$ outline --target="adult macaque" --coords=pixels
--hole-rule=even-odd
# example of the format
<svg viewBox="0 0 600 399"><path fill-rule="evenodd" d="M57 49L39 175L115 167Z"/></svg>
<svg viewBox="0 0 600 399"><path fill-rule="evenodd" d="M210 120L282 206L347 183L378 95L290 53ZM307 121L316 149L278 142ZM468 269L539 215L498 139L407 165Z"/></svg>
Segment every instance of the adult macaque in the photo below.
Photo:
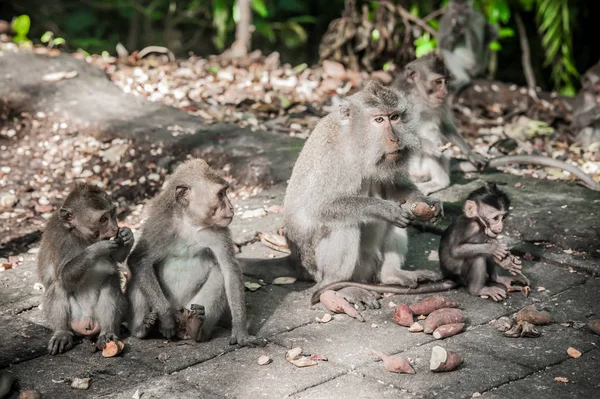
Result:
<svg viewBox="0 0 600 399"><path fill-rule="evenodd" d="M409 207L415 202L424 202L435 207L433 221L442 216L441 201L424 197L409 180L407 175L410 158L419 151L420 142L417 132L417 124L410 101L403 92L370 81L363 90L345 99L338 112L333 112L321 120L305 144L294 167L284 201L284 228L292 259L317 283L317 293L334 283L348 301L359 306L379 307L379 303L370 291L378 291L378 283L415 287L421 282L437 278L432 271L409 271L401 269L407 252L408 237L405 228L414 218ZM358 287L362 283L374 283Z"/></svg>
<svg viewBox="0 0 600 399"><path fill-rule="evenodd" d="M493 240L503 231L503 222L507 215L510 205L510 201L507 195L494 184L489 184L474 191L469 195L464 206L464 214L460 216L447 228L442 237L439 250L440 264L443 275L459 284L465 286L470 294L479 296L484 295L491 297L495 302L506 298L506 292L503 288L496 286L487 286L486 282L498 283L510 288L515 279L497 275L496 264L503 263L505 268L513 274L520 273L521 265L514 262L502 262L509 254L508 247Z"/></svg>
<svg viewBox="0 0 600 399"><path fill-rule="evenodd" d="M572 124L577 133L575 141L583 146L587 147L596 142L600 141L600 62L587 71L582 78L582 87L575 100Z"/></svg>
<svg viewBox="0 0 600 399"><path fill-rule="evenodd" d="M451 109L446 103L447 89L447 79L443 61L432 52L407 64L402 74L397 77L394 86L409 93L409 99L415 106L415 110L419 121L417 129L421 144L421 150L410 167L409 172L412 180L423 194L427 195L450 186L450 157L439 148L448 140L453 144L459 147L471 163L479 169L483 168L487 163L486 158L472 151L468 143L460 134L455 126Z"/></svg>
<svg viewBox="0 0 600 399"><path fill-rule="evenodd" d="M241 269L234 255L234 244L228 227L234 215L234 210L226 194L229 185L211 169L205 161L195 158L180 165L169 179L166 188L151 202L148 217L142 229L141 236L128 261L132 273L127 292L131 305L129 326L133 336L140 338L146 337L155 324L164 338L171 339L178 333L181 321L186 325L183 329L196 341L208 340L216 324L229 308L232 320L232 333L230 343L245 345L254 340L247 333L244 291Z"/></svg>
<svg viewBox="0 0 600 399"><path fill-rule="evenodd" d="M484 73L488 65L489 55L489 45L497 36L497 31L495 27L489 24L482 13L474 9L472 0L450 0L443 16L440 21L440 25L438 37L440 49L447 67L453 77L452 88L457 92L468 86L473 78Z"/></svg>
<svg viewBox="0 0 600 399"><path fill-rule="evenodd" d="M133 234L129 228L119 228L116 219L116 206L107 193L95 185L84 183L78 183L68 196L59 211L51 217L44 232L38 258L38 274L45 288L43 303L43 310L46 319L54 332L49 343L48 350L53 355L64 352L72 348L74 334L89 337L98 336L96 347L101 351L110 340L118 340L119 328L128 303L120 288L120 279L117 262L124 262L134 242Z"/></svg>

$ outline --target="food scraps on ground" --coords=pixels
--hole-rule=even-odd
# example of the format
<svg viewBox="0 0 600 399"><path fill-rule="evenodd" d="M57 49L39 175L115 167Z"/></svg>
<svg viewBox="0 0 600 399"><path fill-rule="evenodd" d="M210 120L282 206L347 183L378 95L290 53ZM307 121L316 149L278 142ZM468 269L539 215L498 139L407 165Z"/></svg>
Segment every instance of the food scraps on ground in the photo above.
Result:
<svg viewBox="0 0 600 399"><path fill-rule="evenodd" d="M418 322L414 322L408 329L409 332L422 332L423 330L423 326Z"/></svg>
<svg viewBox="0 0 600 399"><path fill-rule="evenodd" d="M28 390L21 392L17 399L41 399L42 397L41 393L39 391L35 390Z"/></svg>
<svg viewBox="0 0 600 399"><path fill-rule="evenodd" d="M465 324L463 323L454 323L452 324L446 324L439 327L433 332L433 336L437 339L441 339L456 335L464 330Z"/></svg>
<svg viewBox="0 0 600 399"><path fill-rule="evenodd" d="M125 344L121 341L120 340L114 341L110 340L112 341L107 342L103 349L102 354L103 357L112 357L116 356L122 352L125 346Z"/></svg>
<svg viewBox="0 0 600 399"><path fill-rule="evenodd" d="M446 308L459 308L459 303L447 297L440 295L435 295L426 298L409 306L410 310L415 314L420 315L428 315L436 310Z"/></svg>
<svg viewBox="0 0 600 399"><path fill-rule="evenodd" d="M258 359L258 364L262 366L263 365L271 364L272 360L268 355L261 355Z"/></svg>
<svg viewBox="0 0 600 399"><path fill-rule="evenodd" d="M554 380L555 382L564 383L568 383L569 381L569 379L565 377L555 377Z"/></svg>
<svg viewBox="0 0 600 399"><path fill-rule="evenodd" d="M428 334L432 334L438 327L448 324L463 323L465 322L464 314L462 310L454 308L446 308L444 309L439 309L431 313L427 318L424 323L424 332Z"/></svg>
<svg viewBox="0 0 600 399"><path fill-rule="evenodd" d="M395 322L402 326L409 327L414 323L413 313L410 309L406 304L398 304L393 314L393 318Z"/></svg>
<svg viewBox="0 0 600 399"><path fill-rule="evenodd" d="M399 355L395 355L389 356L381 352L372 350L371 352L377 356L383 361L385 369L391 372L400 373L415 374L415 372L411 365L407 359Z"/></svg>
<svg viewBox="0 0 600 399"><path fill-rule="evenodd" d="M570 347L567 349L567 353L570 357L574 358L578 358L581 357L582 353L578 350L572 347Z"/></svg>
<svg viewBox="0 0 600 399"><path fill-rule="evenodd" d="M72 381L71 386L72 388L82 390L86 390L89 388L90 384L90 378L74 378Z"/></svg>
<svg viewBox="0 0 600 399"><path fill-rule="evenodd" d="M508 330L504 331L503 336L510 338L536 338L541 336L541 333L533 324L523 320L516 323Z"/></svg>
<svg viewBox="0 0 600 399"><path fill-rule="evenodd" d="M440 346L433 346L432 351L430 362L430 370L436 372L443 372L452 371L459 367L463 362L462 358L456 352L448 351L444 348Z"/></svg>
<svg viewBox="0 0 600 399"><path fill-rule="evenodd" d="M334 312L339 313L344 313L362 322L365 321L361 314L348 302L340 295L336 292L331 290L326 290L321 294L320 298L320 302L328 309Z"/></svg>
<svg viewBox="0 0 600 399"><path fill-rule="evenodd" d="M545 311L540 311L535 308L535 305L529 305L519 311L516 315L516 321L526 321L535 325L544 325L553 322L549 313Z"/></svg>
<svg viewBox="0 0 600 399"><path fill-rule="evenodd" d="M317 354L309 356L302 356L302 350L300 347L296 347L287 351L285 355L286 360L291 363L300 368L305 367L313 366L317 365L319 360L326 361L328 360L325 356Z"/></svg>
<svg viewBox="0 0 600 399"><path fill-rule="evenodd" d="M332 318L331 314L327 313L325 313L321 318L317 317L315 319L317 322L322 323L327 323L332 320Z"/></svg>

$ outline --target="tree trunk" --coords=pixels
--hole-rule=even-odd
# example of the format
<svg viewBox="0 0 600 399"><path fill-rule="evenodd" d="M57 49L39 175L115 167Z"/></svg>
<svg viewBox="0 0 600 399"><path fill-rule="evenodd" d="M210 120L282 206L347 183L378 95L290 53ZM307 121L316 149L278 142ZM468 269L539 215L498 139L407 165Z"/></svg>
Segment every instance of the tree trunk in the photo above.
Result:
<svg viewBox="0 0 600 399"><path fill-rule="evenodd" d="M235 40L231 47L232 56L241 57L247 55L250 50L251 37L252 31L252 23L251 0L237 0L240 13L240 19L236 26Z"/></svg>

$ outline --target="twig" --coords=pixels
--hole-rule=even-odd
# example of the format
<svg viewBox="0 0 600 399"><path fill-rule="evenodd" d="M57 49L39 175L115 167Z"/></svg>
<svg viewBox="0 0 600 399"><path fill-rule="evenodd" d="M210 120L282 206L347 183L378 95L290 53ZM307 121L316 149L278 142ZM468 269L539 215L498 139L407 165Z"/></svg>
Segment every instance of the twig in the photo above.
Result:
<svg viewBox="0 0 600 399"><path fill-rule="evenodd" d="M515 13L515 20L517 28L519 35L520 43L522 51L522 64L524 71L527 83L529 90L529 94L536 102L540 102L535 91L536 83L535 78L531 64L531 59L529 46L527 38L527 33L522 19L519 13Z"/></svg>
<svg viewBox="0 0 600 399"><path fill-rule="evenodd" d="M423 18L423 22L427 22L432 19L436 18L439 16L444 14L445 12L445 8L441 8L439 9L434 11L425 17Z"/></svg>
<svg viewBox="0 0 600 399"><path fill-rule="evenodd" d="M433 37L437 37L437 31L434 29L421 19L417 17L410 13L400 5L396 5L398 11L402 17L414 22L415 23L421 27L426 31L432 35Z"/></svg>

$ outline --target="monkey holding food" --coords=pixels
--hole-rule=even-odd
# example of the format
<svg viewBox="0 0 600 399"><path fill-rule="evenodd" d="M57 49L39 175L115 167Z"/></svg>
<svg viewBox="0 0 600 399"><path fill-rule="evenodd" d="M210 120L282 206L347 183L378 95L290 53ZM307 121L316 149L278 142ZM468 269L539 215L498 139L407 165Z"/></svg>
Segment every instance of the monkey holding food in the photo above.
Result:
<svg viewBox="0 0 600 399"><path fill-rule="evenodd" d="M235 255L234 246L229 227L234 215L233 207L226 194L229 185L202 159L192 159L181 164L168 179L166 187L149 205L149 213L144 225L138 243L127 261L132 274L126 291L130 302L129 327L133 336L144 339L156 327L165 338L170 339L177 335L182 322L187 334L196 341L208 340L221 317L230 312L232 324L231 344L247 345L254 342L255 338L248 335L246 323L245 295L241 269Z"/></svg>
<svg viewBox="0 0 600 399"><path fill-rule="evenodd" d="M44 316L54 332L47 348L52 355L65 352L73 347L74 334L93 338L97 336L96 346L101 351L108 342L118 340L119 329L127 306L126 299L120 288L120 279L117 262L124 262L134 242L133 234L129 228L119 228L116 219L116 205L105 191L95 185L87 183L77 183L59 210L50 218L43 235L37 264L38 274L45 289L42 305Z"/></svg>
<svg viewBox="0 0 600 399"><path fill-rule="evenodd" d="M497 275L496 266L500 265L513 274L521 273L521 264L513 260L505 262L506 258L510 256L508 248L505 244L498 243L494 240L503 230L503 223L509 211L510 198L493 183L478 189L469 194L464 206L464 214L459 216L446 230L441 238L439 250L440 266L444 276L460 285L464 285L470 294L479 296L483 295L491 297L495 302L506 298L506 291L498 286L487 286L487 282L498 283L510 288L515 279Z"/></svg>

